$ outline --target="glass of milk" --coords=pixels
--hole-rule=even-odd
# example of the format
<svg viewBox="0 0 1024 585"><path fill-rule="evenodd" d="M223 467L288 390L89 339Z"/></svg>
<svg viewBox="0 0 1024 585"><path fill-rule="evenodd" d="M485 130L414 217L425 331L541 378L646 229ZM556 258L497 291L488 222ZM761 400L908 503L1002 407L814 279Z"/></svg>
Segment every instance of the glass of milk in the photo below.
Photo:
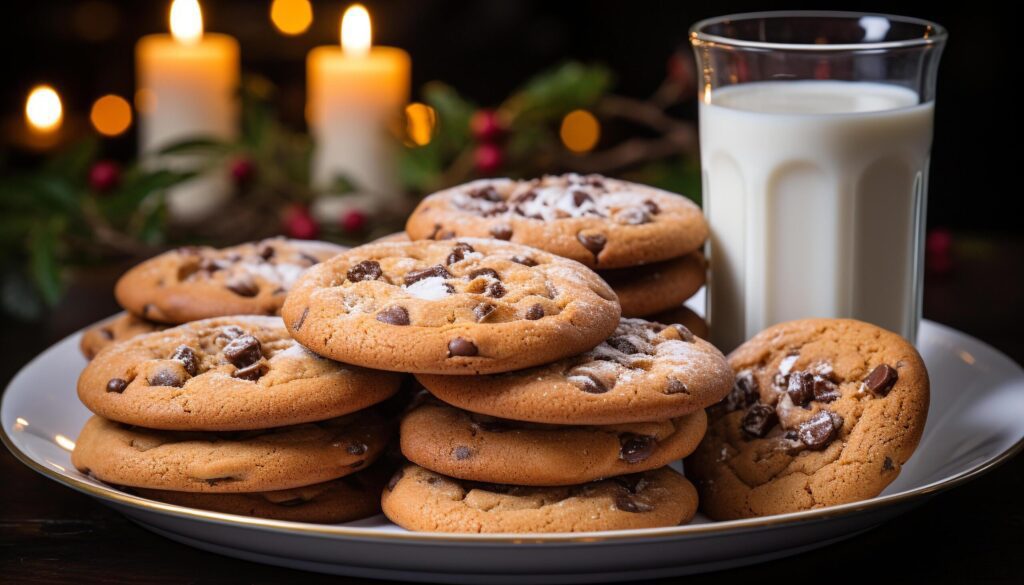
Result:
<svg viewBox="0 0 1024 585"><path fill-rule="evenodd" d="M852 317L877 324L914 340L921 315L924 222L937 67L947 35L943 26L917 19L875 14L826 12L770 12L719 17L697 23L689 32L701 73L699 121L704 210L712 230L708 253L711 267L707 311L713 342L727 352L772 323L807 317Z"/></svg>

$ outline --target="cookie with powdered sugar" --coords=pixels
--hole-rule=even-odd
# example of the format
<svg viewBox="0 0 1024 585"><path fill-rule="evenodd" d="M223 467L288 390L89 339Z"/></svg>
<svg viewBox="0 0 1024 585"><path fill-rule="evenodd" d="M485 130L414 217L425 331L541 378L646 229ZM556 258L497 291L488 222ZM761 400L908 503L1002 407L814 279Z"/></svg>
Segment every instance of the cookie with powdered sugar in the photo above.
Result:
<svg viewBox="0 0 1024 585"><path fill-rule="evenodd" d="M221 249L190 246L172 250L145 261L126 272L115 285L115 295L120 305L130 312L147 320L161 323L178 324L201 319L240 314L277 315L291 285L310 267L347 249L330 243L274 238Z"/></svg>
<svg viewBox="0 0 1024 585"><path fill-rule="evenodd" d="M526 180L494 179L478 180L432 194L423 200L407 221L406 230L411 239L446 239L468 237L490 237L528 245L602 269L629 267L676 258L699 249L708 236L708 228L700 208L685 197L648 186L596 175L570 174Z"/></svg>
<svg viewBox="0 0 1024 585"><path fill-rule="evenodd" d="M637 319L623 319L611 336L590 351L538 367L500 375L469 377L417 375L418 381L439 399L468 411L498 417L531 422L572 425L603 425L663 420L688 414L718 402L730 391L733 376L725 357L714 346L698 338L681 325L664 325Z"/></svg>

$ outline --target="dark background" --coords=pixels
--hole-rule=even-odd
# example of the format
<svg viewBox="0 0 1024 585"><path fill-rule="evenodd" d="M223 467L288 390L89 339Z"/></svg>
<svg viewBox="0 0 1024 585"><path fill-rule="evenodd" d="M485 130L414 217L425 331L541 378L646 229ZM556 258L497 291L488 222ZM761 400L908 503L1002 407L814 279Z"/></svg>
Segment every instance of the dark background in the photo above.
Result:
<svg viewBox="0 0 1024 585"><path fill-rule="evenodd" d="M496 104L531 75L569 58L606 63L617 75L617 92L636 97L647 97L664 77L667 60L674 49L687 46L687 27L701 18L733 12L787 8L823 8L900 13L938 21L950 30L950 39L940 67L928 224L956 229L1014 231L1022 224L1015 210L1017 192L1006 187L1018 153L992 143L1011 140L1018 124L1010 104L1020 63L1011 66L1012 18L1003 9L977 2L936 2L919 6L897 2L805 3L600 1L596 2L555 2L547 0L365 0L374 22L374 43L404 48L413 55L413 91L429 80L443 80L482 104ZM88 1L48 0L6 3L0 22L3 82L0 86L0 117L20 116L27 91L38 82L55 84L65 101L65 111L85 115L94 99L108 92L130 97L134 93L133 46L140 35L167 31L167 1L102 2L115 8L116 19L103 21L113 30L103 41L82 38L97 34L103 23L90 23L80 15L96 13ZM297 126L302 124L306 54L313 46L337 43L340 15L348 1L314 1L314 24L298 38L279 35L269 22L269 0L207 0L202 3L207 30L233 34L241 44L244 70L265 74L281 88L281 116ZM111 155L125 157L134 153L133 131L104 145Z"/></svg>
<svg viewBox="0 0 1024 585"><path fill-rule="evenodd" d="M1021 308L1024 304L1024 232L1017 209L1018 152L999 144L1013 144L1019 130L1010 86L1020 74L1019 52L1011 51L1011 13L979 2L914 5L890 2L818 3L663 2L629 1L573 3L536 0L365 0L374 18L375 43L403 47L414 57L414 89L435 78L449 83L480 103L494 105L535 72L570 58L606 63L616 74L620 94L647 97L663 78L670 53L686 45L687 27L700 18L733 12L785 8L838 8L908 14L941 22L951 34L941 66L928 216L930 225L949 228L953 238L945 269L926 276L925 316L986 340L1018 361L1024 361ZM229 559L191 549L145 531L87 497L37 476L0 448L0 581L15 583L254 583L287 582L346 583L359 581L303 574ZM1024 582L1019 550L1024 529L1024 459L1019 457L975 482L940 496L911 513L854 539L795 557L748 568L688 578L687 583L766 583L809 579L833 584L899 581L922 582ZM94 99L106 93L133 95L133 46L141 34L166 31L168 1L109 2L117 10L112 35L103 41L85 40L74 14L88 0L38 0L0 6L0 123L19 122L26 94L35 83L52 83L60 90L67 115L83 117ZM302 123L306 53L313 46L337 42L339 16L346 2L314 2L314 26L300 37L281 37L268 21L269 0L203 0L207 30L226 32L240 39L244 70L259 72L281 86L280 115L298 128ZM64 302L41 324L0 323L0 388L28 360L62 337L117 310L109 287L124 265L78 273ZM131 133L105 142L106 155L127 159L135 152ZM9 136L0 136L0 162L20 162L6 147Z"/></svg>

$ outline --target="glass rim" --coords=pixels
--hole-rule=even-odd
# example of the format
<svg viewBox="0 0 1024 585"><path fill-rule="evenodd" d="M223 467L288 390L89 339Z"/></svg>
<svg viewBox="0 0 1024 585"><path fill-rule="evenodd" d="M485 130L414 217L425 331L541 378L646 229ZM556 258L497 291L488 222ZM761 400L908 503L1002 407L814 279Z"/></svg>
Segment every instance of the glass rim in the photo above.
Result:
<svg viewBox="0 0 1024 585"><path fill-rule="evenodd" d="M942 25L925 19L873 12L805 10L792 11L765 11L738 13L703 19L692 25L689 30L690 41L695 46L702 43L708 43L751 49L802 51L813 52L838 51L871 51L928 46L944 43L948 36L948 32ZM907 39L858 43L821 44L811 43L786 43L746 40L702 32L709 26L730 21L787 17L826 18L848 19L866 17L878 17L902 23L922 26L929 35Z"/></svg>

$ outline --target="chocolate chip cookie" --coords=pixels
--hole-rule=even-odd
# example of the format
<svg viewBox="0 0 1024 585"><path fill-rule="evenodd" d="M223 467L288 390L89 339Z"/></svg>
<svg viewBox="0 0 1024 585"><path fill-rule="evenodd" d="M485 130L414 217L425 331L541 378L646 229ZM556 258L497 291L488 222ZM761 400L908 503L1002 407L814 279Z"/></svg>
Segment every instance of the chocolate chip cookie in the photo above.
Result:
<svg viewBox="0 0 1024 585"><path fill-rule="evenodd" d="M808 319L771 326L735 350L728 359L736 373L734 388L723 402L709 410L709 431L696 452L686 460L686 474L699 485L702 509L713 519L731 519L778 514L853 502L877 496L896 477L917 446L924 427L929 401L929 378L923 362L913 346L898 335L866 323L844 319Z"/></svg>
<svg viewBox="0 0 1024 585"><path fill-rule="evenodd" d="M690 522L696 510L697 498L695 488L678 473L666 467L655 470L579 485L560 487L532 487L472 482L445 477L415 465L408 465L401 469L389 482L383 493L382 506L386 516L401 527L415 531L486 533L535 533L582 532L674 526Z"/></svg>
<svg viewBox="0 0 1024 585"><path fill-rule="evenodd" d="M591 351L531 369L490 376L464 377L417 375L419 382L439 399L466 410L497 417L540 423L579 425L602 425L641 422L674 418L697 411L717 402L728 393L732 382L732 371L721 352L680 325L667 326L638 319L623 319L613 334Z"/></svg>
<svg viewBox="0 0 1024 585"><path fill-rule="evenodd" d="M371 409L331 420L266 430L217 433L177 431L161 431L126 425L95 416L88 421L78 437L71 461L79 471L116 485L176 491L220 493L258 492L289 489L327 481L348 475L366 467L380 454L390 435L392 428Z"/></svg>
<svg viewBox="0 0 1024 585"><path fill-rule="evenodd" d="M78 396L89 409L106 418L128 424L167 430L249 430L276 427L337 417L383 401L398 391L400 375L335 362L316 355L290 338L280 317L238 316L198 321L125 341L98 355L81 374L78 384Z"/></svg>
<svg viewBox="0 0 1024 585"><path fill-rule="evenodd" d="M707 425L706 416L703 410L665 421L599 426L564 426L519 422L470 413L429 399L408 412L402 420L400 433L402 453L411 461L435 472L462 479L521 485L545 486L568 485L659 468L690 454L703 437Z"/></svg>
<svg viewBox="0 0 1024 585"><path fill-rule="evenodd" d="M152 321L175 324L212 317L241 314L274 315L278 312L291 285L309 267L335 255L346 248L327 243L274 238L222 249L203 247L185 247L170 251L145 261L126 272L116 284L115 295L120 305L130 312Z"/></svg>
<svg viewBox="0 0 1024 585"><path fill-rule="evenodd" d="M677 307L696 293L705 282L706 264L703 254L699 252L693 252L679 258L648 265L597 272L610 286L617 293L624 317L645 317L659 312Z"/></svg>
<svg viewBox="0 0 1024 585"><path fill-rule="evenodd" d="M533 248L494 240L463 239L447 241L424 241L368 244L345 252L317 266L301 278L287 298L282 313L292 336L313 351L340 361L395 371L467 375L507 371L544 363L591 349L614 330L619 317L619 305L612 290L594 273L578 263Z"/></svg>
<svg viewBox="0 0 1024 585"><path fill-rule="evenodd" d="M286 521L336 524L353 521L372 516L380 512L380 494L389 476L377 469L377 464L369 469L331 481L291 489L263 492L226 494L185 492L139 488L126 488L129 492L151 499L185 507L198 508L217 512Z"/></svg>
<svg viewBox="0 0 1024 585"><path fill-rule="evenodd" d="M84 332L80 341L80 350L87 359L92 359L103 349L109 345L143 334L166 329L168 325L145 320L130 313L124 312L103 321L88 329Z"/></svg>
<svg viewBox="0 0 1024 585"><path fill-rule="evenodd" d="M681 324L687 328L698 337L704 339L708 339L709 330L707 322L698 314L685 305L679 305L668 310L663 311L647 317L647 320L665 324Z"/></svg>
<svg viewBox="0 0 1024 585"><path fill-rule="evenodd" d="M697 250L708 236L708 229L700 208L684 197L647 186L593 175L566 174L521 181L502 179L478 180L430 195L422 201L407 221L406 230L411 239L446 239L468 237L491 237L537 247L595 268L620 268L668 260Z"/></svg>

